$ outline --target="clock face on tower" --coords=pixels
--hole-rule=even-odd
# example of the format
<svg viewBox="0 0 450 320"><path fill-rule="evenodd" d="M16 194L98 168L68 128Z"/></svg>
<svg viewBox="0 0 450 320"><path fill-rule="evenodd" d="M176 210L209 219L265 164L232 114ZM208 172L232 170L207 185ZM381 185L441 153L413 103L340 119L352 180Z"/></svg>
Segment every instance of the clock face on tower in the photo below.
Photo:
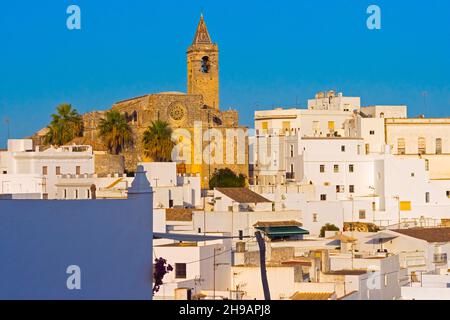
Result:
<svg viewBox="0 0 450 320"><path fill-rule="evenodd" d="M169 118L173 121L178 122L180 122L184 120L186 116L186 112L187 112L185 107L182 103L178 102L174 102L169 106L168 111Z"/></svg>

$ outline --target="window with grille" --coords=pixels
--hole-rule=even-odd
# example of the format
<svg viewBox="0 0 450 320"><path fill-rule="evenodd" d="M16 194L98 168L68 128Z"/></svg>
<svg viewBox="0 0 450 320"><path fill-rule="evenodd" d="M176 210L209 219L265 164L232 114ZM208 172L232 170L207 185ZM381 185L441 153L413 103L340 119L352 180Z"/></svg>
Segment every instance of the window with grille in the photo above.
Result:
<svg viewBox="0 0 450 320"><path fill-rule="evenodd" d="M186 263L175 263L175 277L178 279L186 279Z"/></svg>
<svg viewBox="0 0 450 320"><path fill-rule="evenodd" d="M442 154L442 140L441 138L437 138L436 141L436 154Z"/></svg>
<svg viewBox="0 0 450 320"><path fill-rule="evenodd" d="M422 155L422 154L426 154L426 139L423 137L419 137L418 140L418 153Z"/></svg>

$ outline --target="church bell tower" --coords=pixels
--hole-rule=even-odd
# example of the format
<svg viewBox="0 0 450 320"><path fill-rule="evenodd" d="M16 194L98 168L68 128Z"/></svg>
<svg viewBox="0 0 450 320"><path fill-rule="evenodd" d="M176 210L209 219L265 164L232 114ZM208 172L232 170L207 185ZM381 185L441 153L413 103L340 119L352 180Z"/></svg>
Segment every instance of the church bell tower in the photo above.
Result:
<svg viewBox="0 0 450 320"><path fill-rule="evenodd" d="M193 43L188 49L187 54L187 73L188 71L187 88L188 94L199 94L203 96L204 104L210 107L219 110L219 53L217 44L212 42L204 20L203 15L202 14L197 28Z"/></svg>

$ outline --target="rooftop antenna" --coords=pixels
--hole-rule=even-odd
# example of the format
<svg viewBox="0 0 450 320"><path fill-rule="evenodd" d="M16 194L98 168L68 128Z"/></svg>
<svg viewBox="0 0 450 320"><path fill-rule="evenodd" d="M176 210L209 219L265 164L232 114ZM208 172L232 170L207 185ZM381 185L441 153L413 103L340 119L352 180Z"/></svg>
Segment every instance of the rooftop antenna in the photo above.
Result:
<svg viewBox="0 0 450 320"><path fill-rule="evenodd" d="M423 98L424 107L425 111L425 115L428 115L428 108L427 101L428 93L427 91L423 91L421 94Z"/></svg>
<svg viewBox="0 0 450 320"><path fill-rule="evenodd" d="M7 116L6 118L5 116L4 121L7 127L7 138L9 141L10 137L10 120Z"/></svg>

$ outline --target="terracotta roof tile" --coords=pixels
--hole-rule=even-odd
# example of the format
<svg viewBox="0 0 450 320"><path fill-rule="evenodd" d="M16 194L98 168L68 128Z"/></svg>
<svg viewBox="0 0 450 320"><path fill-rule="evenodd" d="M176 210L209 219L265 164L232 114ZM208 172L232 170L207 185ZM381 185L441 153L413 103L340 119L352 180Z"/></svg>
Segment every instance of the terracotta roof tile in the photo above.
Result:
<svg viewBox="0 0 450 320"><path fill-rule="evenodd" d="M230 198L239 203L269 203L273 202L247 188L217 188L215 189Z"/></svg>
<svg viewBox="0 0 450 320"><path fill-rule="evenodd" d="M400 229L392 230L392 231L408 236L419 239L424 240L430 243L441 243L450 242L450 227L444 227L440 228L422 228Z"/></svg>

